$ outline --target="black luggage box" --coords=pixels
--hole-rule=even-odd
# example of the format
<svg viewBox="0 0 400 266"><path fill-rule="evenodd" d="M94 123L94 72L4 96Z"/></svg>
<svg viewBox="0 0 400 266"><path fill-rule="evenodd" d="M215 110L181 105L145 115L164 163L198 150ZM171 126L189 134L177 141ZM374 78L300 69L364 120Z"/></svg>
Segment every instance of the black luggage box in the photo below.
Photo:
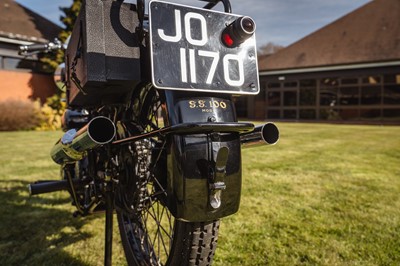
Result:
<svg viewBox="0 0 400 266"><path fill-rule="evenodd" d="M69 105L79 107L97 106L105 104L123 102L128 94L140 80L140 50L136 31L139 23L135 5L121 2L123 1L83 0L81 10L74 27L66 53L67 79L67 95Z"/></svg>

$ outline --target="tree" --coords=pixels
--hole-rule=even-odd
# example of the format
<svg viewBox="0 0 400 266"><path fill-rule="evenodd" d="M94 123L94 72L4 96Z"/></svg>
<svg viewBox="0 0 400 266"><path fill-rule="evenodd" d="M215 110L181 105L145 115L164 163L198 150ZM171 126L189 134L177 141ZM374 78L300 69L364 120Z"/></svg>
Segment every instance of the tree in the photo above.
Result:
<svg viewBox="0 0 400 266"><path fill-rule="evenodd" d="M72 32L73 27L76 19L79 13L82 2L82 0L74 0L70 7L60 7L60 9L64 14L60 17L60 21L64 24L65 28L59 33L58 38L62 43L66 43L65 42ZM64 51L60 50L55 53L47 54L40 60L48 66L48 72L52 72L56 69L58 65L64 61Z"/></svg>
<svg viewBox="0 0 400 266"><path fill-rule="evenodd" d="M74 0L70 8L62 7L60 9L63 13L64 11L64 15L60 17L60 21L65 25L65 29L59 33L59 39L64 42L70 35L72 32L73 27L76 19L79 13L82 2L82 0Z"/></svg>
<svg viewBox="0 0 400 266"><path fill-rule="evenodd" d="M257 51L258 55L269 55L275 53L284 48L285 47L271 42L268 42L268 43L261 46Z"/></svg>
<svg viewBox="0 0 400 266"><path fill-rule="evenodd" d="M65 94L61 90L57 90L53 96L47 98L45 104L41 108L41 112L43 116L47 118L48 122L47 123L52 129L56 125L61 127L61 118L63 114L67 104L60 99L65 98ZM59 33L58 38L63 44L71 34L76 19L79 13L80 8L83 0L74 0L70 7L60 7L60 10L65 14L60 17L60 21L65 25L65 28ZM45 54L40 60L47 66L47 71L54 72L58 65L64 62L64 50L58 50L57 52Z"/></svg>

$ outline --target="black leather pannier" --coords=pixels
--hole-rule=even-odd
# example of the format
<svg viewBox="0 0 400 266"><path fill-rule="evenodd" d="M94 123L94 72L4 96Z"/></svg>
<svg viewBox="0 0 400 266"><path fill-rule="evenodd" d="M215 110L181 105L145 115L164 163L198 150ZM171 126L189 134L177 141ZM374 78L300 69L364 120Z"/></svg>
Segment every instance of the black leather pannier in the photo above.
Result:
<svg viewBox="0 0 400 266"><path fill-rule="evenodd" d="M66 53L67 91L68 102L70 106L98 106L104 104L123 102L135 86L140 80L140 50L136 32L139 22L135 5L111 0L83 0L81 10L74 27Z"/></svg>

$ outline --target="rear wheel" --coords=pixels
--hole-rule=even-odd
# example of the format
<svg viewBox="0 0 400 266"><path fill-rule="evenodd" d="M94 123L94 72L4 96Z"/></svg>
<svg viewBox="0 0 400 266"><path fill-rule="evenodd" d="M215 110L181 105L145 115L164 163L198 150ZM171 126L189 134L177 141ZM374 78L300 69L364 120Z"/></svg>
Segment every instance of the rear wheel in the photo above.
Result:
<svg viewBox="0 0 400 266"><path fill-rule="evenodd" d="M116 196L117 214L121 238L128 264L137 265L211 265L217 244L219 225L219 220L215 221L195 223L176 220L171 214L166 206L166 165L165 152L166 140L159 136L137 141L129 145L125 145L119 155L120 175ZM157 90L149 86L144 88L135 95L132 108L133 116L140 118L120 125L120 137L126 137L159 129L165 121L160 117L163 101Z"/></svg>

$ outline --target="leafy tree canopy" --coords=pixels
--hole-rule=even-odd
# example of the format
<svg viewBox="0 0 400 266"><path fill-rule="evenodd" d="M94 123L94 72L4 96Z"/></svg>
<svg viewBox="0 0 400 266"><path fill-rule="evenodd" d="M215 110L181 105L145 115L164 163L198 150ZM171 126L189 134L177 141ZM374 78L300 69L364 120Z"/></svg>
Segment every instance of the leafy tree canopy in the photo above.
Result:
<svg viewBox="0 0 400 266"><path fill-rule="evenodd" d="M60 7L60 9L63 13L60 18L60 20L64 25L64 29L59 33L58 38L63 44L65 42L72 32L73 27L76 19L79 13L80 8L83 0L74 0L70 7ZM58 65L64 61L64 51L60 50L55 53L47 54L40 60L48 66L48 72L52 72L56 69Z"/></svg>

